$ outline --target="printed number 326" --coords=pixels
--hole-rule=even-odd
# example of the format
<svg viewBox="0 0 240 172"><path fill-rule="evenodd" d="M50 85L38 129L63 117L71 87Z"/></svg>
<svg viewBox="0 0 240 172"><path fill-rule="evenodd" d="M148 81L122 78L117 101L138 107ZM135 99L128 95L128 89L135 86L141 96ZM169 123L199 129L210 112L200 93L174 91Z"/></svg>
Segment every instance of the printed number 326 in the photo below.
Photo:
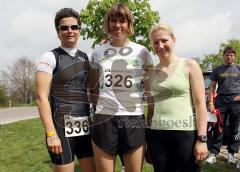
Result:
<svg viewBox="0 0 240 172"><path fill-rule="evenodd" d="M106 87L111 87L113 85L115 87L123 87L123 84L125 88L131 88L132 86L132 80L131 82L132 77L130 75L126 75L124 78L122 75L118 74L114 76L114 77L116 80L115 84L114 82L113 84L113 75L109 74L108 74L104 77L106 78L108 82L106 83L105 84Z"/></svg>

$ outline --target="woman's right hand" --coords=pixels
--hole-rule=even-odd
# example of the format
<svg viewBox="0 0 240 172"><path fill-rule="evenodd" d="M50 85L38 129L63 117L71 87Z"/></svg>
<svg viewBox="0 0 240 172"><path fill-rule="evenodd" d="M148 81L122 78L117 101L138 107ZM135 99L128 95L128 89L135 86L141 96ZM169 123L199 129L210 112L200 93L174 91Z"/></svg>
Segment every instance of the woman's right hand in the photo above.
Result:
<svg viewBox="0 0 240 172"><path fill-rule="evenodd" d="M149 148L147 146L145 153L145 159L147 163L152 164L151 156L150 155Z"/></svg>
<svg viewBox="0 0 240 172"><path fill-rule="evenodd" d="M61 141L57 135L52 135L54 136L47 137L47 145L49 150L53 153L57 154L61 154L62 152L62 150Z"/></svg>

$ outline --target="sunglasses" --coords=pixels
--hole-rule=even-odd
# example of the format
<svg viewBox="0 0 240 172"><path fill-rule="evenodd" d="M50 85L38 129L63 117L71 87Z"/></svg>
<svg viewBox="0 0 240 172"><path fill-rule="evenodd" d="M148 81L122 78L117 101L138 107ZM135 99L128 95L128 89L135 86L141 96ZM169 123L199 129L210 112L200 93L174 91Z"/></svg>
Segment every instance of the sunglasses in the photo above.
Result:
<svg viewBox="0 0 240 172"><path fill-rule="evenodd" d="M72 30L79 30L80 28L80 26L78 25L69 25L71 26L65 25L60 25L59 27L58 25L58 30L65 31L69 30L70 27L71 29Z"/></svg>

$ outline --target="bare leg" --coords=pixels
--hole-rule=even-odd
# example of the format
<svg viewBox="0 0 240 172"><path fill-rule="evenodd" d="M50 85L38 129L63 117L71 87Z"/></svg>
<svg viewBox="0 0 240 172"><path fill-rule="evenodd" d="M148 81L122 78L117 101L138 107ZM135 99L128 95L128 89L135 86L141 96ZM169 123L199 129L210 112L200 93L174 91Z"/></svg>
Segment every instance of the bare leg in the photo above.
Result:
<svg viewBox="0 0 240 172"><path fill-rule="evenodd" d="M125 171L128 172L141 172L142 170L143 163L144 157L145 146L140 146L142 147L139 147L133 150L128 153L123 155L124 162L125 166Z"/></svg>
<svg viewBox="0 0 240 172"><path fill-rule="evenodd" d="M97 171L98 172L114 172L115 170L116 159L116 155L112 155L107 153L102 150L92 141L93 150L94 154L94 158Z"/></svg>
<svg viewBox="0 0 240 172"><path fill-rule="evenodd" d="M80 166L83 171L84 172L96 172L96 169L93 157L86 157L88 158L83 158L79 160L79 164Z"/></svg>
<svg viewBox="0 0 240 172"><path fill-rule="evenodd" d="M53 164L53 171L56 172L74 172L74 162L71 163L63 165L57 165Z"/></svg>

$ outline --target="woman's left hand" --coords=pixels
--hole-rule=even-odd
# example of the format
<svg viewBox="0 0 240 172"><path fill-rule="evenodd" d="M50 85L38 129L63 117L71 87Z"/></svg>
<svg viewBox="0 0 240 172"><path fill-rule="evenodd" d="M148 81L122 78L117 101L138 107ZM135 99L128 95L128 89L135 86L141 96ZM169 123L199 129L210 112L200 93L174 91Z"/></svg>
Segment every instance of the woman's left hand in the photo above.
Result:
<svg viewBox="0 0 240 172"><path fill-rule="evenodd" d="M145 155L145 159L147 163L152 164L152 162L149 149L150 148L146 147Z"/></svg>
<svg viewBox="0 0 240 172"><path fill-rule="evenodd" d="M197 161L202 161L206 159L208 155L208 151L206 142L202 142L198 140L197 139L194 150L195 156L196 161L199 162Z"/></svg>

